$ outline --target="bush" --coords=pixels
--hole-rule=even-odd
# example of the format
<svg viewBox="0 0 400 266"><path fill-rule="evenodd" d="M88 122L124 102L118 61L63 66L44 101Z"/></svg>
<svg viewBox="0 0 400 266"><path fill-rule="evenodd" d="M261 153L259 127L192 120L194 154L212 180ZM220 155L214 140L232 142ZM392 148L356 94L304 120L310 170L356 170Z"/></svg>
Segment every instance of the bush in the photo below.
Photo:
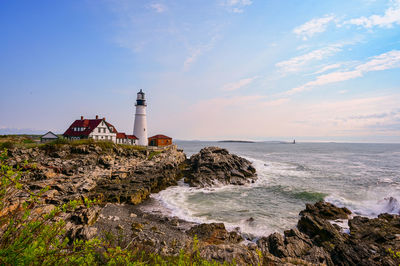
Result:
<svg viewBox="0 0 400 266"><path fill-rule="evenodd" d="M31 144L36 142L29 138L25 139L21 142L24 144Z"/></svg>
<svg viewBox="0 0 400 266"><path fill-rule="evenodd" d="M7 142L0 143L0 151L6 149L11 149L15 146L13 142L9 141L5 141Z"/></svg>

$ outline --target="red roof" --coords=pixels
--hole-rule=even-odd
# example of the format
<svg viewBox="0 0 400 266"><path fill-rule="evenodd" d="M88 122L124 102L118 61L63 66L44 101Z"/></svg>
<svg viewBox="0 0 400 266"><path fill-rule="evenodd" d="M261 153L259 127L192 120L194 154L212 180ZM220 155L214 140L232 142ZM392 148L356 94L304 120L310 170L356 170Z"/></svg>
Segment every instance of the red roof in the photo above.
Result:
<svg viewBox="0 0 400 266"><path fill-rule="evenodd" d="M132 135L125 135L127 134L120 132L122 133L117 133L117 139L138 139L136 136Z"/></svg>
<svg viewBox="0 0 400 266"><path fill-rule="evenodd" d="M105 123L106 123L108 127L112 127L112 133L118 133L115 127L111 124L105 121Z"/></svg>
<svg viewBox="0 0 400 266"><path fill-rule="evenodd" d="M173 138L163 135L159 134L151 137L148 138L151 139L171 139Z"/></svg>
<svg viewBox="0 0 400 266"><path fill-rule="evenodd" d="M100 124L103 119L84 119L82 120L75 120L70 126L64 133L63 135L66 136L87 136ZM83 127L86 129L83 131L74 131L73 128L75 127Z"/></svg>
<svg viewBox="0 0 400 266"><path fill-rule="evenodd" d="M125 136L129 139L139 139L134 135L127 135Z"/></svg>
<svg viewBox="0 0 400 266"><path fill-rule="evenodd" d="M119 139L126 139L126 137L127 137L125 133L117 133L117 134L116 138Z"/></svg>

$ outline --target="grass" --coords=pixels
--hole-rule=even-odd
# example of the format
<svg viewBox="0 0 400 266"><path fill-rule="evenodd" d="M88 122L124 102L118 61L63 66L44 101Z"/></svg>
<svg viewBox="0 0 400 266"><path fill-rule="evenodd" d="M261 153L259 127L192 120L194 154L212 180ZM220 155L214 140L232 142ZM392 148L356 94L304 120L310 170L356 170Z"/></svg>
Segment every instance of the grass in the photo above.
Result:
<svg viewBox="0 0 400 266"><path fill-rule="evenodd" d="M33 148L38 147L41 149L49 151L54 151L58 150L65 145L69 145L74 147L84 145L95 145L100 147L103 151L107 152L112 151L115 147L119 147L124 149L128 149L140 151L146 151L147 147L143 146L122 144L116 144L112 142L108 141L96 141L92 139L71 140L65 139L61 137L55 141L44 143L40 143L34 140L34 138L28 135L0 135L0 151L5 149L22 148ZM150 159L158 153L154 154L150 153Z"/></svg>
<svg viewBox="0 0 400 266"><path fill-rule="evenodd" d="M162 151L151 151L148 156L148 160L150 160L154 157L162 153L160 152Z"/></svg>

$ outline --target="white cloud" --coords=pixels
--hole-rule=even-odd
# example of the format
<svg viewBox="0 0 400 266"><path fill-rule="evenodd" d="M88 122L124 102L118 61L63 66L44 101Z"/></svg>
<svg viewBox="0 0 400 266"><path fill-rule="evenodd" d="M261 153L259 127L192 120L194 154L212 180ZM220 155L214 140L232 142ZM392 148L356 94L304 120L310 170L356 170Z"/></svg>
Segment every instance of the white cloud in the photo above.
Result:
<svg viewBox="0 0 400 266"><path fill-rule="evenodd" d="M162 13L166 11L167 9L167 8L164 4L160 3L153 3L149 5L149 7L158 13Z"/></svg>
<svg viewBox="0 0 400 266"><path fill-rule="evenodd" d="M363 72L376 71L384 70L388 69L399 68L400 66L400 50L394 50L389 52L381 54L382 55L375 56L369 61L356 67L356 69Z"/></svg>
<svg viewBox="0 0 400 266"><path fill-rule="evenodd" d="M295 72L301 70L301 67L314 60L321 60L334 54L342 50L341 47L343 45L332 45L327 47L315 50L303 55L291 58L291 59L277 63L276 66L283 72Z"/></svg>
<svg viewBox="0 0 400 266"><path fill-rule="evenodd" d="M294 88L290 90L285 93L287 95L292 95L299 92L310 90L314 87L348 80L360 77L362 77L364 73L375 71L379 71L396 68L400 68L400 50L394 50L389 52L370 58L370 60L364 63L357 66L352 70L344 71L338 71L318 76L315 80L306 83L301 86Z"/></svg>
<svg viewBox="0 0 400 266"><path fill-rule="evenodd" d="M250 0L225 0L222 5L226 7L230 12L237 13L243 13L244 11L244 7L248 6L252 4L252 1Z"/></svg>
<svg viewBox="0 0 400 266"><path fill-rule="evenodd" d="M305 40L306 40L314 35L314 34L324 32L326 29L329 23L335 19L335 16L331 15L327 15L321 18L316 18L309 21L295 28L293 31L296 35L300 36Z"/></svg>
<svg viewBox="0 0 400 266"><path fill-rule="evenodd" d="M255 77L245 78L235 82L229 83L223 86L221 90L226 91L232 91L237 90L252 83L257 77L258 76L253 76Z"/></svg>
<svg viewBox="0 0 400 266"><path fill-rule="evenodd" d="M400 0L395 0L397 1L392 1L392 6L387 9L384 14L385 15L374 15L367 17L363 17L352 19L349 20L344 22L344 24L351 24L364 27L369 29L375 26L382 27L386 27L388 28L393 27L394 24L399 24L400 26Z"/></svg>
<svg viewBox="0 0 400 266"><path fill-rule="evenodd" d="M328 71L334 69L340 68L343 65L339 63L335 63L337 64L333 64L327 65L323 67L319 70L313 73L313 75L318 74L320 74Z"/></svg>

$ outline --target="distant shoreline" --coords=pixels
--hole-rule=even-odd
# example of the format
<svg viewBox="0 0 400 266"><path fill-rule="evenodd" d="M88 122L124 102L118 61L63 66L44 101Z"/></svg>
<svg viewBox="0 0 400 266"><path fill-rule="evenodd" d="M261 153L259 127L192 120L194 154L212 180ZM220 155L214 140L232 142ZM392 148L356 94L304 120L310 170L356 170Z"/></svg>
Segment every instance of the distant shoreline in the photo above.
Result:
<svg viewBox="0 0 400 266"><path fill-rule="evenodd" d="M224 143L255 143L255 141L251 141L237 140L222 140L217 142Z"/></svg>

